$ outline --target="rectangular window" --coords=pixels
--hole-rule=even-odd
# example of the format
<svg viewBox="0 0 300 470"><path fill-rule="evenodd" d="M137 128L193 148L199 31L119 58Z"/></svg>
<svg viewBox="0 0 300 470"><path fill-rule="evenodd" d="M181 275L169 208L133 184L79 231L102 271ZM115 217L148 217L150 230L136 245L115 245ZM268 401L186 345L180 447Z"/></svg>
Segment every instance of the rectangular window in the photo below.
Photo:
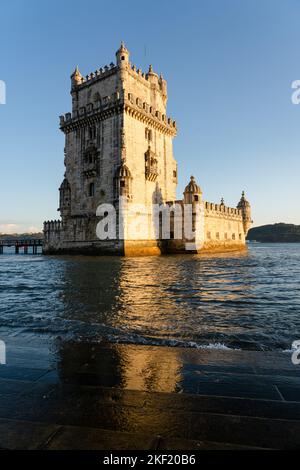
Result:
<svg viewBox="0 0 300 470"><path fill-rule="evenodd" d="M145 129L145 139L149 141L152 141L152 131L150 129L146 128Z"/></svg>

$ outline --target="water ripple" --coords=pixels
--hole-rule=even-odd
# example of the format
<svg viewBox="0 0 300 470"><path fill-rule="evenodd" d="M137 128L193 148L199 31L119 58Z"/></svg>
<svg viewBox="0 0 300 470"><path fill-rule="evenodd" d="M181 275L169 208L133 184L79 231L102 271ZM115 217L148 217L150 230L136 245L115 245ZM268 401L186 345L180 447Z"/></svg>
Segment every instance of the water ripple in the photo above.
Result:
<svg viewBox="0 0 300 470"><path fill-rule="evenodd" d="M278 244L262 245L258 244L250 247L248 254L235 254L204 256L176 256L135 258L57 257L0 255L0 326L10 328L22 328L42 334L44 332L96 340L104 337L112 341L146 344L163 344L171 346L204 347L224 347L261 350L290 349L292 342L300 337L300 244Z"/></svg>

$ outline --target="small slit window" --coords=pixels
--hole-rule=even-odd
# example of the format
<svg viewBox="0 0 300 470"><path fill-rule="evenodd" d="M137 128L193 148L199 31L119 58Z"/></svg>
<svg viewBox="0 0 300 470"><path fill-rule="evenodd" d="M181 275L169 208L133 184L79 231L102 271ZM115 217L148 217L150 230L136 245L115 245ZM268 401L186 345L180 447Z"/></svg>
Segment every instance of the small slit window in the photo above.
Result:
<svg viewBox="0 0 300 470"><path fill-rule="evenodd" d="M89 197L93 197L95 193L95 187L94 183L90 183L89 186Z"/></svg>

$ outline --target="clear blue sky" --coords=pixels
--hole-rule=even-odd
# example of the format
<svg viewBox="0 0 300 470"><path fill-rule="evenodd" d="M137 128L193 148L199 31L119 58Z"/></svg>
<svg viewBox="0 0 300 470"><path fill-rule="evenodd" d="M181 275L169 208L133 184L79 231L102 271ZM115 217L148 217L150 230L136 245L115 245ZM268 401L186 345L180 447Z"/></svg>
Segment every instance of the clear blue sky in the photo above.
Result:
<svg viewBox="0 0 300 470"><path fill-rule="evenodd" d="M2 0L0 7L0 79L7 83L7 105L0 105L0 196L1 200L0 231L12 230L21 231L34 227L41 228L43 220L57 218L58 188L63 176L63 136L58 129L58 116L70 110L70 74L77 63L84 75L115 60L115 52L122 38L130 51L132 62L146 71L149 63L168 80L168 114L177 120L179 132L174 145L174 153L179 165L179 197L192 173L202 187L205 200L217 201L223 196L228 205L236 205L243 188L252 204L255 225L282 221L300 224L299 204L300 200L300 107L291 103L291 82L300 78L300 0L172 0L132 1L22 0Z"/></svg>

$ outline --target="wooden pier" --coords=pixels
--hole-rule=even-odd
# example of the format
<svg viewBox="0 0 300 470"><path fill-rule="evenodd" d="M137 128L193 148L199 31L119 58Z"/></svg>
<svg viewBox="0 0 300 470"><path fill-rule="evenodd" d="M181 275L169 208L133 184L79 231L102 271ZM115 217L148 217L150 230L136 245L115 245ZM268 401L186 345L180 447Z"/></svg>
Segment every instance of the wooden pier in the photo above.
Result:
<svg viewBox="0 0 300 470"><path fill-rule="evenodd" d="M43 245L43 239L4 239L0 240L0 255L4 253L4 248L7 247L15 247L15 254L18 254L23 251L24 254L38 254L38 247L42 247Z"/></svg>

